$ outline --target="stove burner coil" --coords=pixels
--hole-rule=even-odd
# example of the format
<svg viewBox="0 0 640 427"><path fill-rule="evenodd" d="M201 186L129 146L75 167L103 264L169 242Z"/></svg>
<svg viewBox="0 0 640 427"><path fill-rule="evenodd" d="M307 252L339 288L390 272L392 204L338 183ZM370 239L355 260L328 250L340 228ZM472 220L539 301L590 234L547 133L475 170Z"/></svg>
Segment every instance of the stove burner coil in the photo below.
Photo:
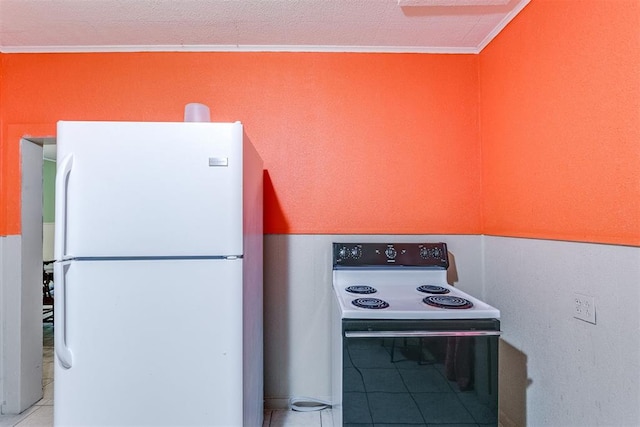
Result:
<svg viewBox="0 0 640 427"><path fill-rule="evenodd" d="M453 296L441 295L434 295L423 298L423 302L429 305L441 308L462 309L467 309L473 307L473 303L463 298Z"/></svg>
<svg viewBox="0 0 640 427"><path fill-rule="evenodd" d="M447 288L441 286L433 285L422 285L417 288L417 290L424 293L439 294L446 294L450 292Z"/></svg>
<svg viewBox="0 0 640 427"><path fill-rule="evenodd" d="M359 294L372 294L377 292L378 291L374 288L368 285L351 285L353 286L348 286L345 290L350 293Z"/></svg>
<svg viewBox="0 0 640 427"><path fill-rule="evenodd" d="M351 303L357 307L369 309L381 309L388 308L389 304L382 300L375 298L359 298L352 301Z"/></svg>

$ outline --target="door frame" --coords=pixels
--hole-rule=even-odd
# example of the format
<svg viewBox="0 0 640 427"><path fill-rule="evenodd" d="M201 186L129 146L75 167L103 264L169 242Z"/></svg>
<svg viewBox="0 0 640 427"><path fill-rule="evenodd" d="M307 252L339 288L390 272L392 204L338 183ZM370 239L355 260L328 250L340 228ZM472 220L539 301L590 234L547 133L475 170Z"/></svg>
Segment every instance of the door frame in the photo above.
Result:
<svg viewBox="0 0 640 427"><path fill-rule="evenodd" d="M19 140L20 150L20 204L21 234L0 238L0 327L2 331L0 335L0 414L17 414L23 412L43 397L42 380L43 367L42 356L42 204L43 144L55 144L55 138L23 137Z"/></svg>

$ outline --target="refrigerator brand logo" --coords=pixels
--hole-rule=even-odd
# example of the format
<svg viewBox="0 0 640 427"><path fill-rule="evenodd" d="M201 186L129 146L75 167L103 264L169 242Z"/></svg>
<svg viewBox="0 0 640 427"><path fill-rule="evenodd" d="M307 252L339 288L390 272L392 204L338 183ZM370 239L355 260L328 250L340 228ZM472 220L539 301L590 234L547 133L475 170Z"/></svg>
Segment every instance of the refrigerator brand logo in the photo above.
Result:
<svg viewBox="0 0 640 427"><path fill-rule="evenodd" d="M226 157L210 157L209 160L209 166L224 166L224 167L228 166L228 158Z"/></svg>

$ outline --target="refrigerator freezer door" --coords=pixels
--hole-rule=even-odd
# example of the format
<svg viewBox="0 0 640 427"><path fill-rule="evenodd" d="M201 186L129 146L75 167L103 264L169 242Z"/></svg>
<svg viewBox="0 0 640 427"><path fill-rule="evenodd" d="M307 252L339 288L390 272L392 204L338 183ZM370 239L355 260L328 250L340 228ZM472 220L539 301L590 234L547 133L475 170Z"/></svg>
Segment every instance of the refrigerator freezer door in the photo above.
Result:
<svg viewBox="0 0 640 427"><path fill-rule="evenodd" d="M70 165L56 190L58 203L66 202L64 206L56 206L56 212L65 212L64 236L55 235L65 253L55 255L58 259L78 257L183 256L242 255L243 132L241 123L146 123L124 122L59 122L57 145L59 162Z"/></svg>
<svg viewBox="0 0 640 427"><path fill-rule="evenodd" d="M65 324L56 324L56 334L63 327L65 342L73 356L71 366L65 369L56 357L54 423L58 426L203 426L238 426L243 424L242 317L242 260L98 261L75 261L64 264L66 305L55 310L66 310Z"/></svg>

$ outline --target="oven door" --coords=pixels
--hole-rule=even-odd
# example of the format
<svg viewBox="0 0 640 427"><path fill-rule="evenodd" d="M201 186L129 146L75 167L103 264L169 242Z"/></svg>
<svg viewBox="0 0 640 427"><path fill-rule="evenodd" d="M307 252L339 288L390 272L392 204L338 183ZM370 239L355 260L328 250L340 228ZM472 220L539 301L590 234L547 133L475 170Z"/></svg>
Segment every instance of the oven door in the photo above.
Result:
<svg viewBox="0 0 640 427"><path fill-rule="evenodd" d="M347 425L355 424L364 425L400 424L430 426L447 425L498 426L498 359L499 321L495 319L441 320L380 320L342 319L343 358L342 369L342 424Z"/></svg>

